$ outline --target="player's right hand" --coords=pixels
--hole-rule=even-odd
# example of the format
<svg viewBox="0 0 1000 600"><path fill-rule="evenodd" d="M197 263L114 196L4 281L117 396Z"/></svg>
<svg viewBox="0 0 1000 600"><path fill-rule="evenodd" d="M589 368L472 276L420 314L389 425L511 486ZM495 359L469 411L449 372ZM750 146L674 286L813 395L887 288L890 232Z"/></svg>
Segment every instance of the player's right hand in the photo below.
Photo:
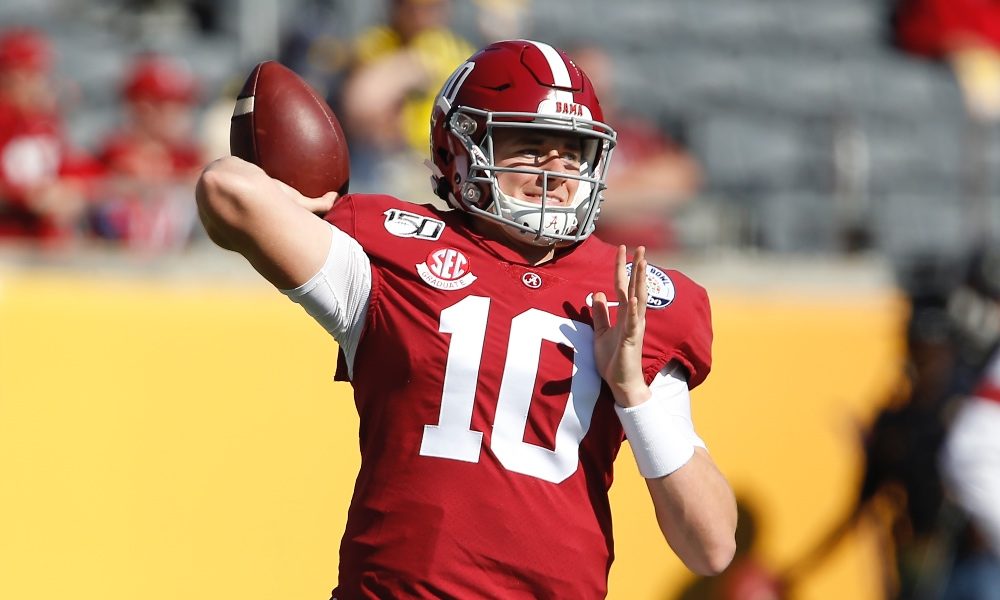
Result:
<svg viewBox="0 0 1000 600"><path fill-rule="evenodd" d="M315 214L322 217L331 209L339 194L332 191L316 198L311 198L302 194L295 189L279 180L275 179L275 181L284 194L298 205Z"/></svg>

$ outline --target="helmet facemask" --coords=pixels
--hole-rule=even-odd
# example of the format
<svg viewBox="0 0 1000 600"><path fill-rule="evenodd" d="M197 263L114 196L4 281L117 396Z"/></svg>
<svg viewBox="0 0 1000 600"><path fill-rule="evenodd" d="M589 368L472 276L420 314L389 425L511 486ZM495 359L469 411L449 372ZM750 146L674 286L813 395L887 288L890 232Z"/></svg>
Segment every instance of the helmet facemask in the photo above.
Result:
<svg viewBox="0 0 1000 600"><path fill-rule="evenodd" d="M607 169L615 143L615 132L607 124L583 118L556 116L538 113L492 112L459 105L449 117L447 128L464 150L462 158L468 161L464 180L459 187L460 197L455 199L463 209L477 216L500 223L514 239L538 246L565 245L583 240L593 232L603 198ZM535 129L544 134L568 134L581 137L582 153L579 174L519 166L505 167L497 165L494 144L494 132L499 129ZM502 192L496 174L504 172L522 173L542 177L543 196L540 203L521 199ZM550 205L546 199L551 179L572 179L580 182L569 205Z"/></svg>

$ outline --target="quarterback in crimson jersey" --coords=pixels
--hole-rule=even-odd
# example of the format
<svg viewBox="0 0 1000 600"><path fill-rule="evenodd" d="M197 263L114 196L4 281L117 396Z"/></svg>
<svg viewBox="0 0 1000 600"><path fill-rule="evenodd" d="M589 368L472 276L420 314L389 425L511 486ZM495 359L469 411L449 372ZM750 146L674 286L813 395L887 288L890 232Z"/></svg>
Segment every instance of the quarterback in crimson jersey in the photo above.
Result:
<svg viewBox="0 0 1000 600"><path fill-rule="evenodd" d="M340 560L343 587L438 597L595 597L603 594L612 555L611 522L607 494L612 478L612 465L623 437L611 395L594 368L592 318L586 290L614 290L613 271L593 266L614 263L616 248L591 237L544 265L527 265L503 244L470 231L461 212L442 213L384 196L345 196L326 218L360 243L371 262L372 284L365 330L351 362L356 401L361 420L362 464ZM672 360L680 364L696 385L708 373L711 336L707 300L703 290L682 275L649 266L646 281L660 287L650 302L642 369L649 381ZM428 589L410 588L412 582L435 582Z"/></svg>
<svg viewBox="0 0 1000 600"><path fill-rule="evenodd" d="M592 237L615 139L585 75L563 52L543 43L517 39L489 45L458 68L438 95L431 126L432 179L436 193L454 209L446 212L382 195L306 198L242 160L227 156L206 167L198 186L199 211L210 237L221 246L242 253L265 278L306 309L341 345L339 378L351 381L360 418L361 465L341 547L337 598L599 598L605 596L613 549L608 491L621 441L628 439L650 493L664 538L690 569L707 575L721 572L733 557L734 496L692 427L688 392L709 374L711 329L706 292L682 274L647 264L641 247L629 263L625 251Z"/></svg>

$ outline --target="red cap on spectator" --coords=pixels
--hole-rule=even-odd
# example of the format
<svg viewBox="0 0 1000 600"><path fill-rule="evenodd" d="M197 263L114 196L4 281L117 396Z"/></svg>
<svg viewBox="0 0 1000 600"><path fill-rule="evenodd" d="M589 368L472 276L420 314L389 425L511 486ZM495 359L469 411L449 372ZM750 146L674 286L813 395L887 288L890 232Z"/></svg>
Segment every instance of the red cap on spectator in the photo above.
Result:
<svg viewBox="0 0 1000 600"><path fill-rule="evenodd" d="M140 58L135 62L126 80L123 90L124 96L130 101L150 100L155 101L174 101L190 103L196 99L198 86L195 76L187 66L180 61L163 56L148 55Z"/></svg>
<svg viewBox="0 0 1000 600"><path fill-rule="evenodd" d="M47 71L51 67L53 59L53 49L47 37L39 31L27 28L11 28L0 34L0 70L6 70L21 69L39 72Z"/></svg>

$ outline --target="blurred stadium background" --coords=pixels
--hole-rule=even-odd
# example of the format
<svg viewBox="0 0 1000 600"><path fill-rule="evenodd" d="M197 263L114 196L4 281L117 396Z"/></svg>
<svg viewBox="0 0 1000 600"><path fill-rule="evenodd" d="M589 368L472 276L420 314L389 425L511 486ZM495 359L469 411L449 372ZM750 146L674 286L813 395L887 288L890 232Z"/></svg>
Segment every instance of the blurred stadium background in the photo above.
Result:
<svg viewBox="0 0 1000 600"><path fill-rule="evenodd" d="M922 255L958 256L998 225L996 128L968 118L959 84L945 65L904 54L888 42L889 3L873 0L551 0L525 3L525 34L566 47L597 43L615 58L619 104L661 123L683 123L682 141L702 165L705 180L697 196L674 214L679 244L660 260L682 268L710 290L715 313L717 363L707 384L695 392L695 417L712 453L756 517L758 540L753 552L774 573L794 566L852 508L863 462L860 437L900 372L907 306L896 276ZM331 382L336 347L291 304L255 280L248 265L200 240L183 249L151 256L103 246L48 249L5 243L0 255L0 597L14 599L323 598L336 579L337 548L357 462L356 419L347 388ZM289 29L308 20L340 41L385 16L379 3L256 0L162 1L3 0L0 24L30 25L45 31L57 46L57 74L72 93L64 112L74 143L89 148L119 116L118 84L131 55L152 49L184 58L203 81L202 113L227 98L256 62L276 57ZM614 492L618 559L611 571L610 598L676 598L691 579L658 538L650 506L630 458L622 457ZM797 577L789 597L815 600L883 598L879 566L888 554L873 527L861 526L825 560ZM454 30L478 41L481 2L454 0Z"/></svg>

